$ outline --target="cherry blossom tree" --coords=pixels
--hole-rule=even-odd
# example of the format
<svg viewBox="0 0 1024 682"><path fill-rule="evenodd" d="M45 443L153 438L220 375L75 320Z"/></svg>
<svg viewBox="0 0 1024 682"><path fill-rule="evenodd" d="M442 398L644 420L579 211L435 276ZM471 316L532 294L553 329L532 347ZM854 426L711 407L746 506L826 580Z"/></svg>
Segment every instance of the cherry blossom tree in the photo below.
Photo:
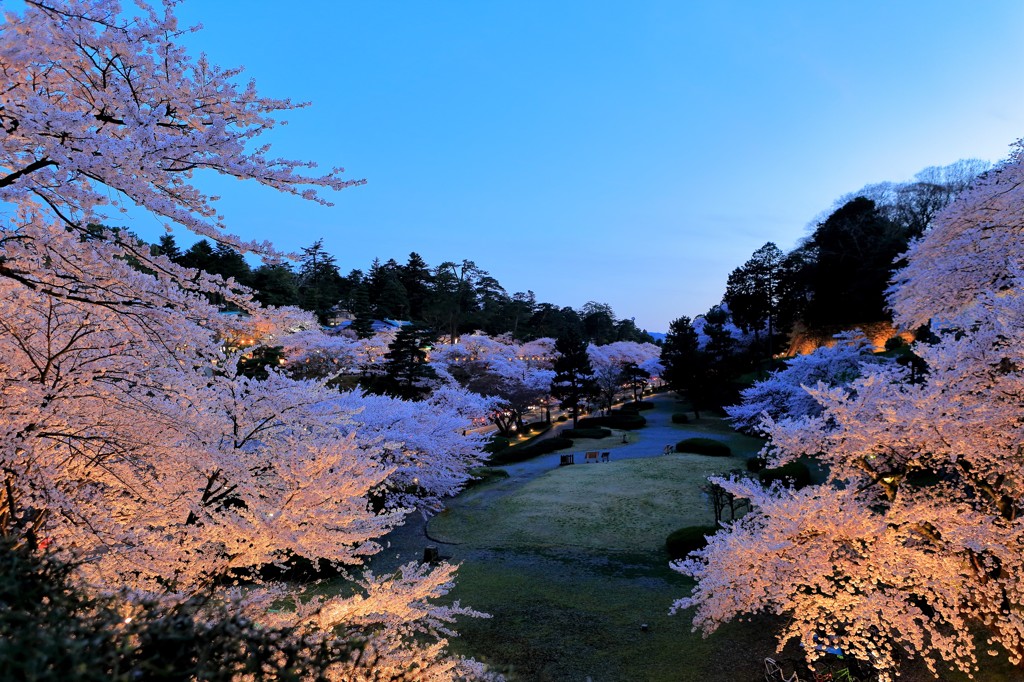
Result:
<svg viewBox="0 0 1024 682"><path fill-rule="evenodd" d="M622 341L598 346L590 343L587 350L594 371L594 375L603 403L610 409L617 394L621 391L626 380L623 376L623 371L630 363L649 375L659 375L664 370L660 363L660 349L656 344Z"/></svg>
<svg viewBox="0 0 1024 682"><path fill-rule="evenodd" d="M0 26L0 77L5 94L0 109L0 198L9 208L0 227L0 462L3 473L0 513L5 529L77 563L81 578L95 589L114 592L127 586L141 596L179 602L253 567L303 558L357 567L380 548L377 539L403 521L404 508L369 509L369 497L418 461L412 452L429 453L430 496L455 491L461 475L437 445L417 444L400 459L391 445L413 436L388 432L379 415L393 406L365 405L359 396L341 397L321 381L292 378L271 367L262 381L237 374L238 361L257 339L272 347L309 320L294 310L261 309L238 283L177 266L125 231L101 227L130 205L221 244L276 259L274 248L229 235L208 197L193 182L198 172L230 175L325 204L317 189L339 190L357 183L341 178L340 169L319 176L307 172L311 164L274 158L254 142L292 102L259 97L253 85L235 85L239 72L191 58L176 42L182 36L170 2L155 8L141 3L133 17L114 0L30 0ZM348 594L269 613L266 607L289 594L283 586L257 583L225 598L250 617L362 641L360 659L339 661L328 674L343 679L398 678L416 669L419 680L482 676L479 665L447 656L444 643L453 618L472 610L432 603L450 587L454 567L409 564L392 576L363 575ZM225 301L248 315L222 316L209 300Z"/></svg>
<svg viewBox="0 0 1024 682"><path fill-rule="evenodd" d="M821 414L821 405L812 394L812 389L822 384L831 387L848 385L861 374L862 364L877 364L888 360L875 355L872 343L861 332L855 331L836 335L837 343L830 347L822 347L809 354L797 356L787 361L787 367L741 391L741 403L724 408L734 428L747 433L759 434L765 417L777 420L784 417L815 416Z"/></svg>
<svg viewBox="0 0 1024 682"><path fill-rule="evenodd" d="M799 640L812 661L824 642L875 665L885 679L892 679L900 657L920 658L937 677L947 668L977 674L982 668L981 656L1004 656L1019 667L1024 661L1024 595L1020 578L1024 571L1024 463L1020 456L1024 443L1020 406L1024 395L1024 305L1021 276L1022 150L1018 143L1008 161L982 179L936 218L932 230L912 248L890 300L900 324L931 322L935 340L914 346L929 370L923 381L909 381L909 372L894 363L868 367L848 386L819 386L810 392L821 405L821 415L768 420L768 457L776 465L802 455L816 455L829 471L826 483L797 491L781 487L763 488L753 481L718 481L729 491L752 500L755 510L712 537L707 547L675 567L700 581L690 597L677 601L676 608L696 607L695 626L709 632L746 611L785 615L780 641Z"/></svg>
<svg viewBox="0 0 1024 682"><path fill-rule="evenodd" d="M516 429L524 426L523 419L530 407L541 402L547 397L554 374L552 370L538 366L540 362L532 359L539 356L526 354L533 352L504 337L493 338L481 333L461 337L459 343L438 346L431 354L431 363L447 378L471 391L494 399L489 416L501 434L507 437Z"/></svg>

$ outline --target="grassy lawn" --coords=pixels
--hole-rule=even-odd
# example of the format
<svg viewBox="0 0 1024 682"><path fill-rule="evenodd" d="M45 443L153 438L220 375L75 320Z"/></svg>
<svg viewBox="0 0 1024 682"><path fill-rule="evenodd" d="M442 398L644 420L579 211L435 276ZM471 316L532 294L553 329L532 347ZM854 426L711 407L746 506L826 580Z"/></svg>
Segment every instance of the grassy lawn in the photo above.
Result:
<svg viewBox="0 0 1024 682"><path fill-rule="evenodd" d="M449 596L493 615L493 619L460 621L460 637L451 641L453 651L482 659L514 680L639 680L664 681L757 679L762 659L774 649L769 629L750 622L729 626L707 640L692 632L687 614L667 615L672 602L688 592L691 582L669 568L663 545L666 536L680 526L714 521L710 510L697 489L706 476L742 466L742 459L675 454L669 456L557 468L510 492L489 494L486 485L465 494L453 507L430 521L430 537L456 545L442 545L442 552L462 564L455 590Z"/></svg>
<svg viewBox="0 0 1024 682"><path fill-rule="evenodd" d="M461 619L456 628L461 635L449 641L452 652L482 660L513 682L540 681L756 682L763 679L763 660L767 655L782 660L801 657L800 649L792 646L778 655L774 636L780 625L773 616L757 616L723 626L707 639L691 631L691 613L667 615L673 600L686 595L693 583L669 568L663 545L665 537L679 526L711 523L713 516L697 489L706 475L739 467L752 451L737 449L737 435L718 430L720 421L711 419L679 428L721 434L741 457L721 458L679 454L553 469L516 489L496 480L466 492L429 524L430 536L450 544L441 544L442 555L461 565L455 589L447 596L492 615L491 619ZM1023 677L1002 659L982 659L983 670L973 678L987 682L1010 682ZM935 680L921 665L906 664L899 679L907 682ZM943 670L941 680L967 682L967 676Z"/></svg>
<svg viewBox="0 0 1024 682"><path fill-rule="evenodd" d="M612 558L603 565L592 565L593 557L573 553L528 555L521 552L495 552L464 559L454 597L492 614L493 618L459 623L460 637L451 641L451 650L483 660L512 680L619 682L623 681L680 682L703 680L758 680L762 658L774 649L768 630L757 623L731 624L707 640L690 631L690 621L684 614L668 616L668 606L689 588L686 579L668 569L664 562L641 557Z"/></svg>
<svg viewBox="0 0 1024 682"><path fill-rule="evenodd" d="M673 453L668 456L562 467L548 472L507 496L474 495L434 518L430 524L430 535L442 542L464 543L479 548L531 548L564 547L633 552L659 552L668 534L684 525L713 525L714 517L699 488L707 476L743 466L742 460Z"/></svg>

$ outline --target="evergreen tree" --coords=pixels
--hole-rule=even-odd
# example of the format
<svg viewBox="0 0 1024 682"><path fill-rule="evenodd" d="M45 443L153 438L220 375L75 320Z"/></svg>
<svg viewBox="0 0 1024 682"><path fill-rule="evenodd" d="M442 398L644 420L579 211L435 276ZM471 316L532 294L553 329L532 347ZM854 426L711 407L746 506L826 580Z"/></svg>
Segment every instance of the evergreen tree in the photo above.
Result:
<svg viewBox="0 0 1024 682"><path fill-rule="evenodd" d="M571 410L574 428L578 423L579 407L598 395L599 389L594 377L594 371L587 352L588 342L577 333L571 332L556 339L555 350L558 355L553 364L555 376L551 386L551 394L560 401L561 407Z"/></svg>
<svg viewBox="0 0 1024 682"><path fill-rule="evenodd" d="M627 385L633 393L634 402L639 402L643 392L647 386L651 377L651 373L637 365L637 363L631 361L624 364L619 375L621 383Z"/></svg>
<svg viewBox="0 0 1024 682"><path fill-rule="evenodd" d="M241 285L250 286L252 279L252 270L241 254L230 246L223 244L218 244L214 249L212 263L207 271L227 279L232 278Z"/></svg>
<svg viewBox="0 0 1024 682"><path fill-rule="evenodd" d="M699 391L701 386L702 370L698 336L689 317L683 316L671 322L662 347L661 361L665 368L663 377L668 385L678 393L685 393L689 399L696 418L700 419L700 411L703 401Z"/></svg>
<svg viewBox="0 0 1024 682"><path fill-rule="evenodd" d="M399 269L398 277L406 292L409 305L409 319L420 320L424 319L424 311L432 284L432 277L428 266L419 254L413 252L409 254L407 263Z"/></svg>
<svg viewBox="0 0 1024 682"><path fill-rule="evenodd" d="M433 342L433 336L426 329L413 325L406 325L399 330L386 353L383 368L384 373L374 388L376 392L407 400L421 400L430 391L428 382L437 376L428 363L425 348Z"/></svg>
<svg viewBox="0 0 1024 682"><path fill-rule="evenodd" d="M749 260L730 274L723 302L728 306L733 322L745 332L753 331L758 341L762 330L767 331L767 356L771 358L778 326L778 317L782 291L781 284L784 254L774 243L768 242L753 253Z"/></svg>
<svg viewBox="0 0 1024 682"><path fill-rule="evenodd" d="M384 275L382 287L374 307L378 319L406 320L409 316L409 303L407 293L396 274L389 272Z"/></svg>
<svg viewBox="0 0 1024 682"><path fill-rule="evenodd" d="M182 255L174 237L172 234L164 234L159 239L156 247L157 253L165 256L172 261L178 262Z"/></svg>
<svg viewBox="0 0 1024 682"><path fill-rule="evenodd" d="M907 248L907 234L879 211L874 201L859 196L836 210L815 231L810 243L817 249L817 260L812 270L813 296L807 310L805 322L811 327L840 328L889 319L883 294L888 287L896 256Z"/></svg>
<svg viewBox="0 0 1024 682"><path fill-rule="evenodd" d="M255 269L252 274L252 286L255 292L255 296L263 305L280 306L297 305L299 301L299 292L295 274L289 265L285 264L266 265L266 264Z"/></svg>
<svg viewBox="0 0 1024 682"><path fill-rule="evenodd" d="M617 333L614 313L610 305L589 300L582 308L579 313L586 337L596 345L604 345L616 341Z"/></svg>
<svg viewBox="0 0 1024 682"><path fill-rule="evenodd" d="M354 289L351 298L351 305L353 317L351 328L356 334L358 338L363 339L369 338L373 336L373 321L372 311L366 286L360 285Z"/></svg>
<svg viewBox="0 0 1024 682"><path fill-rule="evenodd" d="M507 331L517 340L525 338L525 334L528 330L528 323L533 314L536 307L536 299L533 291L516 292L507 304L504 316Z"/></svg>
<svg viewBox="0 0 1024 682"><path fill-rule="evenodd" d="M302 249L302 255L300 259L299 282L300 305L305 309L316 313L321 322L325 324L330 310L336 306L341 299L341 278L337 268L335 258L325 250L321 239L310 246Z"/></svg>
<svg viewBox="0 0 1024 682"><path fill-rule="evenodd" d="M207 239L201 239L188 248L181 256L177 262L184 267L191 268L208 272L212 272L212 267L216 260L213 247Z"/></svg>

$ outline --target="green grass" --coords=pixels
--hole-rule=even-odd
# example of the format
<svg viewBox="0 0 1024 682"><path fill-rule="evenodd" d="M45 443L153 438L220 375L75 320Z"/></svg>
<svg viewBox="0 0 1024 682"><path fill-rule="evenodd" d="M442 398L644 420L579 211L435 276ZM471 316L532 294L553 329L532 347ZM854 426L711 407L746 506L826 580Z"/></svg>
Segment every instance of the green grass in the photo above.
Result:
<svg viewBox="0 0 1024 682"><path fill-rule="evenodd" d="M665 561L649 557L641 564L610 559L598 571L589 563L597 557L569 553L558 556L500 552L464 560L455 589L450 596L491 614L493 618L459 622L460 637L451 641L452 652L479 658L514 681L584 680L589 676L594 682L630 680L657 682L684 682L702 680L757 680L763 656L771 655L773 644L767 628L753 623L730 624L707 640L692 631L687 614L667 615L671 602L687 592L691 583L668 569Z"/></svg>
<svg viewBox="0 0 1024 682"><path fill-rule="evenodd" d="M669 534L681 526L714 523L713 514L699 489L707 476L728 471L736 467L735 460L697 455L674 455L562 467L548 472L507 496L466 495L461 502L434 518L430 524L430 536L442 542L463 543L482 548L508 548L573 547L597 550L630 551L658 551Z"/></svg>

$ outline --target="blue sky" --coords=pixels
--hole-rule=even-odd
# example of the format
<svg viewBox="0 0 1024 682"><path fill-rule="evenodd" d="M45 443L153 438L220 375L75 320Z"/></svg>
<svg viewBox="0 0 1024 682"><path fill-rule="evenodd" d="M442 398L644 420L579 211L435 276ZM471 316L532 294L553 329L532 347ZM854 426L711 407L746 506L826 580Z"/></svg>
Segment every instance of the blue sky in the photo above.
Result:
<svg viewBox="0 0 1024 682"><path fill-rule="evenodd" d="M313 102L270 137L277 155L346 167L348 176L369 182L334 195L334 208L320 207L245 183L210 181L233 232L295 251L321 237L344 271L418 251L431 266L446 260L472 259L512 292L532 288L539 300L578 307L589 300L604 302L650 331L664 331L674 317L701 314L721 298L728 274L768 240L788 251L807 231L807 224L842 195L874 182L906 180L922 168L971 157L996 161L1024 131L1024 108L1019 84L1024 68L1024 3L1018 2L565 2L295 2L186 0L177 12L184 23L205 25L188 43L222 66L244 66L265 95ZM156 220L136 226L142 237L156 238Z"/></svg>

